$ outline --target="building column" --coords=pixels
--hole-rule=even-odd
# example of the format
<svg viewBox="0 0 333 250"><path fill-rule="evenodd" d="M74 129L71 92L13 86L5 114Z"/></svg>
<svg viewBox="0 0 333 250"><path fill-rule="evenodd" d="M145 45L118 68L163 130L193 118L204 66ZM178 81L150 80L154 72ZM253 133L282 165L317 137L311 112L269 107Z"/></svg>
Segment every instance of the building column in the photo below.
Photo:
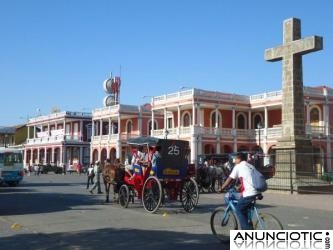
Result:
<svg viewBox="0 0 333 250"><path fill-rule="evenodd" d="M310 102L308 101L306 101L306 125L310 125Z"/></svg>
<svg viewBox="0 0 333 250"><path fill-rule="evenodd" d="M216 154L220 154L221 152L221 140L220 136L218 136L216 142Z"/></svg>
<svg viewBox="0 0 333 250"><path fill-rule="evenodd" d="M23 159L24 166L25 168L27 161L26 163L27 159L27 152L25 148L24 155L24 161Z"/></svg>
<svg viewBox="0 0 333 250"><path fill-rule="evenodd" d="M54 153L55 149L53 146L51 149L51 161L54 165L55 164Z"/></svg>
<svg viewBox="0 0 333 250"><path fill-rule="evenodd" d="M215 121L214 128L218 129L217 128L219 127L218 118L218 107L220 106L216 105L215 106Z"/></svg>
<svg viewBox="0 0 333 250"><path fill-rule="evenodd" d="M236 124L235 119L235 107L232 107L232 132L231 130L233 141L233 151L236 152L237 152L237 131L235 127Z"/></svg>
<svg viewBox="0 0 333 250"><path fill-rule="evenodd" d="M268 115L268 111L267 106L265 106L264 111L264 117L265 123L263 141L264 145L263 146L263 152L264 154L267 153L268 149L267 148L267 143L268 127L269 120Z"/></svg>
<svg viewBox="0 0 333 250"><path fill-rule="evenodd" d="M121 136L120 138L121 134L121 121L120 112L118 115L118 138L116 139L120 140Z"/></svg>
<svg viewBox="0 0 333 250"><path fill-rule="evenodd" d="M196 158L199 153L199 135L195 136L192 136L191 141L191 146L190 144L191 150L191 163L193 164L197 164L197 160ZM197 166L196 167L197 169Z"/></svg>
<svg viewBox="0 0 333 250"><path fill-rule="evenodd" d="M177 108L177 125L178 123L177 136L179 140L180 136L180 132L181 134L180 128L181 130L181 126L180 119L181 121L180 114L180 105L178 105Z"/></svg>
<svg viewBox="0 0 333 250"><path fill-rule="evenodd" d="M167 110L168 109L164 108L164 130L167 130Z"/></svg>
<svg viewBox="0 0 333 250"><path fill-rule="evenodd" d="M80 135L79 140L82 141L83 141L83 122L84 121L80 120L80 126L79 131L80 129L79 137Z"/></svg>
<svg viewBox="0 0 333 250"><path fill-rule="evenodd" d="M31 162L31 165L34 165L33 156L33 148L31 148L30 155L30 161L29 165Z"/></svg>
<svg viewBox="0 0 333 250"><path fill-rule="evenodd" d="M248 113L248 128L249 130L253 128L252 127L251 124L252 126L251 115L251 110L249 110Z"/></svg>
<svg viewBox="0 0 333 250"><path fill-rule="evenodd" d="M192 118L192 123L193 129L195 127L196 123L196 106L195 108L196 104L194 103L193 102L192 109L192 116L193 120Z"/></svg>
<svg viewBox="0 0 333 250"><path fill-rule="evenodd" d="M44 147L44 164L48 163L47 162L47 149L48 148Z"/></svg>
<svg viewBox="0 0 333 250"><path fill-rule="evenodd" d="M325 97L325 102L323 106L323 112L324 124L326 139L326 143L327 153L326 151L327 159L327 170L328 172L332 172L333 171L332 162L332 150L330 125L330 115L329 117L330 111L330 107L328 103L327 90L324 86L323 93Z"/></svg>
<svg viewBox="0 0 333 250"><path fill-rule="evenodd" d="M109 117L108 122L108 134L109 142L111 140L111 136L113 133L113 126L112 122L111 117Z"/></svg>
<svg viewBox="0 0 333 250"><path fill-rule="evenodd" d="M235 123L236 125L235 120L235 107L232 107L232 128L235 129Z"/></svg>
<svg viewBox="0 0 333 250"><path fill-rule="evenodd" d="M139 104L139 108L138 123L138 128L137 128L139 132L139 136L143 135L142 134L142 117L143 119L142 115L143 116L142 112L142 108Z"/></svg>
<svg viewBox="0 0 333 250"><path fill-rule="evenodd" d="M38 146L37 153L37 161L39 165L40 163L40 149Z"/></svg>
<svg viewBox="0 0 333 250"><path fill-rule="evenodd" d="M103 121L104 120L100 119L100 123L99 126L100 124L99 133L101 137L103 134Z"/></svg>
<svg viewBox="0 0 333 250"><path fill-rule="evenodd" d="M92 134L91 132L92 136L91 141L92 141L95 135L95 122L96 121L92 120Z"/></svg>
<svg viewBox="0 0 333 250"><path fill-rule="evenodd" d="M64 140L66 140L66 121L64 118L63 124L64 136Z"/></svg>
<svg viewBox="0 0 333 250"><path fill-rule="evenodd" d="M154 115L154 110L151 110L151 114L152 124L151 128L152 126L151 130L152 129L153 132L156 128L155 129L154 118L155 120ZM154 134L152 133L151 133L152 135Z"/></svg>
<svg viewBox="0 0 333 250"><path fill-rule="evenodd" d="M83 160L83 148L81 145L79 148L79 161L82 166Z"/></svg>
<svg viewBox="0 0 333 250"><path fill-rule="evenodd" d="M123 159L121 159L121 154L122 156L121 151L121 145L120 140L117 140L116 143L116 158L119 158L122 163Z"/></svg>
<svg viewBox="0 0 333 250"><path fill-rule="evenodd" d="M203 123L202 114L201 110L200 105L201 104L197 103L197 123L199 127L203 127Z"/></svg>
<svg viewBox="0 0 333 250"><path fill-rule="evenodd" d="M65 161L65 159L64 146L61 146L60 149L60 158L59 156L60 160L60 161L62 165L66 165L67 168L67 165Z"/></svg>

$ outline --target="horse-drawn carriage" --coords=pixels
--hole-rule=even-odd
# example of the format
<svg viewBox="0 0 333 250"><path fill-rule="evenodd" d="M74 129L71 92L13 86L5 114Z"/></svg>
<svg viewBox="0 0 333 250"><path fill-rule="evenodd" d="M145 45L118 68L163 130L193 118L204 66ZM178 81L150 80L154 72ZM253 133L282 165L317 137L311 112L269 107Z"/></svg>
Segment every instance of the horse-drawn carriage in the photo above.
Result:
<svg viewBox="0 0 333 250"><path fill-rule="evenodd" d="M135 197L139 198L145 210L151 213L155 213L167 198L171 201L176 201L179 199L185 211L190 212L197 206L199 195L198 186L194 178L195 174L194 165L188 164L189 145L187 141L167 139L162 139L151 137L136 137L128 140L128 144L137 147L142 146L147 148L148 153L155 154L154 150L158 150L159 157L152 164L152 159L149 159L145 166L139 171L134 170L133 177L130 179L126 172L123 184L119 190L119 202L122 207L127 208L130 201L134 202Z"/></svg>

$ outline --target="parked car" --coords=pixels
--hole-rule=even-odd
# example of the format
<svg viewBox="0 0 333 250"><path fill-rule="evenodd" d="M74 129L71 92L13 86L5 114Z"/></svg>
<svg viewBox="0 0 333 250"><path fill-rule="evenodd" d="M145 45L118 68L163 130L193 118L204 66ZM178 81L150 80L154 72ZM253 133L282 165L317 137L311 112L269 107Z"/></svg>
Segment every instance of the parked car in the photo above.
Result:
<svg viewBox="0 0 333 250"><path fill-rule="evenodd" d="M40 173L45 174L47 174L49 172L54 172L56 174L61 174L63 171L62 167L54 165L48 164L46 165L39 165L40 169Z"/></svg>

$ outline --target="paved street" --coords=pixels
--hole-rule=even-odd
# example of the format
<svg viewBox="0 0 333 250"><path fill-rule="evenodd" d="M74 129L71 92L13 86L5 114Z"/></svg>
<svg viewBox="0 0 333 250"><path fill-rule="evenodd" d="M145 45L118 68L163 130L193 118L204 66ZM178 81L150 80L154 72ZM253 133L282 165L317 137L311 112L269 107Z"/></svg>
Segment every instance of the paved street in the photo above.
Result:
<svg viewBox="0 0 333 250"><path fill-rule="evenodd" d="M179 203L168 203L155 214L146 213L138 202L127 209L123 209L117 204L104 204L104 195L90 195L85 188L86 176L49 174L38 176L26 176L23 183L17 187L0 187L0 227L1 249L96 249L100 248L113 249L219 249L224 247L212 236L209 224L210 215L214 208L221 204L222 194L201 194L198 208L191 214L185 213ZM266 192L264 200L259 202L262 210L276 215L282 222L285 229L332 229L333 215L333 196L323 195L291 195Z"/></svg>

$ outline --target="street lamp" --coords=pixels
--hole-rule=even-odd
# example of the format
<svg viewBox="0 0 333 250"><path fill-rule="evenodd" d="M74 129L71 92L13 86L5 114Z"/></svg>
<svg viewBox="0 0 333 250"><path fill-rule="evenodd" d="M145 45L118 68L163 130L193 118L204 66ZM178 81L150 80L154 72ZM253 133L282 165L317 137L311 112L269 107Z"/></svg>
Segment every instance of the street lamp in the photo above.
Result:
<svg viewBox="0 0 333 250"><path fill-rule="evenodd" d="M8 134L5 134L4 142L4 146L6 149L7 145Z"/></svg>
<svg viewBox="0 0 333 250"><path fill-rule="evenodd" d="M165 134L164 140L165 139L167 139L167 137L169 133L169 132L166 128L164 132Z"/></svg>
<svg viewBox="0 0 333 250"><path fill-rule="evenodd" d="M258 133L258 137L259 141L258 139L259 144L258 148L258 152L260 152L261 140L261 136L260 138L261 133L262 125L260 121L257 125Z"/></svg>

